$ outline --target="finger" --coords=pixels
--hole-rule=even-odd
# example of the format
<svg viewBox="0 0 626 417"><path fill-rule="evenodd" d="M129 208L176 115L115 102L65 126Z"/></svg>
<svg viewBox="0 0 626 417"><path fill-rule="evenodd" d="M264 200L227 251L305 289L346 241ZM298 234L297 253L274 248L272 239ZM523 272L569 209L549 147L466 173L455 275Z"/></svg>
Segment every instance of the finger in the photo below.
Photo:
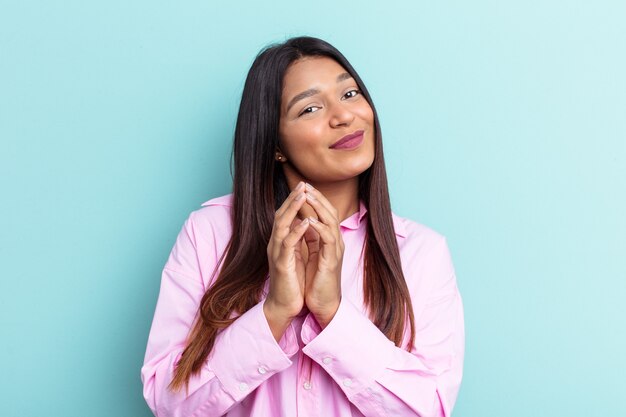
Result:
<svg viewBox="0 0 626 417"><path fill-rule="evenodd" d="M307 192L307 200L309 203L317 212L319 221L325 226L332 237L327 236L322 240L327 243L326 245L317 244L317 252L324 251L327 255L325 256L330 256L333 252L332 248L328 245L332 240L338 243L333 245L336 257L341 257L343 253L343 243L336 214L336 210L333 209L334 212L329 212L328 208L322 204L321 200L314 199L311 193ZM319 191L318 194L322 195ZM326 246L323 249L322 246Z"/></svg>
<svg viewBox="0 0 626 417"><path fill-rule="evenodd" d="M333 228L338 228L338 221L336 211L334 208L330 209L319 199L311 192L307 190L306 194L306 198L307 202L315 211L319 220L323 223Z"/></svg>
<svg viewBox="0 0 626 417"><path fill-rule="evenodd" d="M336 209L324 195L310 184L306 182L305 187L307 195L311 195L320 202L335 219L339 221L338 217L338 213Z"/></svg>
<svg viewBox="0 0 626 417"><path fill-rule="evenodd" d="M278 254L277 258L279 262L288 260L293 255L300 243L303 236L311 223L306 219L298 224L285 238L282 242L280 246L280 250Z"/></svg>
<svg viewBox="0 0 626 417"><path fill-rule="evenodd" d="M295 216L299 209L304 203L305 199L303 194L300 194L300 198L292 201L288 207L289 210L283 213L282 217L275 216L269 243L268 244L268 253L272 255L274 260L281 250L280 246L286 237L294 228L294 224L296 219Z"/></svg>
<svg viewBox="0 0 626 417"><path fill-rule="evenodd" d="M340 220L338 216L338 212L331 202L326 198L322 192L316 189L310 184L306 183L305 187L307 195L317 196L318 201L323 204L335 221L330 222L326 222L331 228L331 230L335 235L339 243L337 246L343 251L344 245L342 237L340 232L339 227ZM306 201L310 202L309 200Z"/></svg>
<svg viewBox="0 0 626 417"><path fill-rule="evenodd" d="M291 226L298 212L305 202L304 194L301 189L291 200L285 207L286 201L281 208L285 206L283 211L276 211L271 238L274 242L274 244L280 244L291 230Z"/></svg>
<svg viewBox="0 0 626 417"><path fill-rule="evenodd" d="M302 220L308 217L313 217L317 218L317 214L315 210L307 203L305 202L299 211L297 215L298 218Z"/></svg>
<svg viewBox="0 0 626 417"><path fill-rule="evenodd" d="M290 230L292 231L301 224L302 224L303 220L296 217L292 222ZM301 253L302 251L302 240L304 237L300 239L300 244L296 244L294 248L296 254L297 253ZM306 230L304 235L306 236L306 232L310 231L308 230L313 230L308 227L307 226L307 230Z"/></svg>
<svg viewBox="0 0 626 417"><path fill-rule="evenodd" d="M274 221L272 226L272 230L267 250L268 254L273 256L279 252L279 248L277 247L282 241L290 229L278 221L284 218L285 214L294 204L296 201L296 209L299 210L306 200L302 198L305 187L303 181L300 181L287 197L281 205L274 215Z"/></svg>
<svg viewBox="0 0 626 417"><path fill-rule="evenodd" d="M323 255L330 260L334 257L330 254L335 254L334 258L337 260L341 252L337 250L338 243L338 239L332 232L329 226L325 225L320 222L315 222L311 220L310 223L313 229L318 232L321 244L319 244L319 248Z"/></svg>
<svg viewBox="0 0 626 417"><path fill-rule="evenodd" d="M288 209L289 205L297 196L301 194L304 188L304 182L301 181L291 192L276 212L277 217L278 216L282 216L287 209Z"/></svg>

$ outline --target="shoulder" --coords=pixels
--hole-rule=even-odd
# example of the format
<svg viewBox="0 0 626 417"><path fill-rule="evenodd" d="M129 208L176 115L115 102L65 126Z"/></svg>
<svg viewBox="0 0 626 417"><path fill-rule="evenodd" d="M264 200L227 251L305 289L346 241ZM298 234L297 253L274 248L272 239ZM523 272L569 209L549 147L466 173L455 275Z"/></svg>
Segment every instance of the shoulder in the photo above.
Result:
<svg viewBox="0 0 626 417"><path fill-rule="evenodd" d="M232 234L231 209L231 194L213 198L201 204L201 206L189 214L179 235L177 243L168 263L172 269L181 270L175 264L186 258L188 264L197 263L204 287L208 288L214 276L215 268L226 248Z"/></svg>
<svg viewBox="0 0 626 417"><path fill-rule="evenodd" d="M226 207L230 208L232 205L232 199L233 195L234 194L231 193L224 195L213 198L201 204L202 207Z"/></svg>
<svg viewBox="0 0 626 417"><path fill-rule="evenodd" d="M190 212L185 222L184 227L192 238L198 251L210 248L219 248L225 246L229 239L232 232L231 207L232 194L228 194L222 196L216 197L202 203L200 207Z"/></svg>
<svg viewBox="0 0 626 417"><path fill-rule="evenodd" d="M230 230L231 221L232 193L213 198L206 201L201 204L201 207L195 210L190 213L188 221L192 223L197 227L209 226L213 229L221 229L227 226Z"/></svg>
<svg viewBox="0 0 626 417"><path fill-rule="evenodd" d="M438 231L419 222L397 216L393 219L405 229L405 238L398 238L402 269L411 297L416 319L417 321L426 307L451 298L458 291L456 281L456 274L446 237Z"/></svg>
<svg viewBox="0 0 626 417"><path fill-rule="evenodd" d="M398 242L401 260L407 281L417 284L430 286L433 281L445 281L455 275L453 263L446 236L436 230L417 221L394 215L394 226L397 230L401 230L404 235L398 238ZM427 284L427 280L432 282Z"/></svg>
<svg viewBox="0 0 626 417"><path fill-rule="evenodd" d="M392 211L393 222L396 234L399 238L398 241L400 248L409 248L413 251L427 251L434 247L445 244L446 238L443 234L436 230L417 221L398 215Z"/></svg>

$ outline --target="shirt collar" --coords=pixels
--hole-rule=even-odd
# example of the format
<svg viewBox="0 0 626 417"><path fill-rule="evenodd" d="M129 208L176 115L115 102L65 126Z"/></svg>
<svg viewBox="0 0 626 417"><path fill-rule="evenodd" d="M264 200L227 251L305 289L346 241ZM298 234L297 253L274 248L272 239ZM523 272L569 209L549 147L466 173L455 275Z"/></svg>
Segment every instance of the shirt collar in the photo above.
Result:
<svg viewBox="0 0 626 417"><path fill-rule="evenodd" d="M340 225L348 229L355 230L359 228L364 217L368 211L366 206L361 199L359 202L359 211L355 213L341 222ZM407 232L403 220L392 212L392 219L394 227L395 234L400 237L406 238Z"/></svg>
<svg viewBox="0 0 626 417"><path fill-rule="evenodd" d="M361 225L362 221L368 210L366 206L362 200L359 200L359 210L349 217L343 220L340 224L340 226L353 230L357 230ZM232 204L232 193L209 200L201 204L201 206L218 205L226 206L230 207ZM407 234L403 220L392 212L392 218L395 231L395 234L400 237L405 238Z"/></svg>
<svg viewBox="0 0 626 417"><path fill-rule="evenodd" d="M358 229L364 216L367 214L367 209L363 201L359 199L359 210L347 218L343 220L339 225L349 229L354 230Z"/></svg>

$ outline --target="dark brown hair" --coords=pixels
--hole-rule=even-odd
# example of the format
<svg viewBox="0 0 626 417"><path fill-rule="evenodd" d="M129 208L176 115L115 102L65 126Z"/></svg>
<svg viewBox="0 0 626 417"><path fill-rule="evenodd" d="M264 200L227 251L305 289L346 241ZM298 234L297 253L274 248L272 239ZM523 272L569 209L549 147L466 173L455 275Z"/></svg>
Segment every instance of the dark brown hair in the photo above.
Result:
<svg viewBox="0 0 626 417"><path fill-rule="evenodd" d="M408 321L411 336L405 349L412 350L415 329L411 299L404 277L393 223L383 154L382 137L377 114L370 96L360 77L347 60L336 48L321 39L310 37L296 37L263 49L256 57L248 73L243 91L234 135L233 158L234 162L232 218L232 236L216 268L224 261L218 276L202 298L197 316L169 387L173 391L178 391L189 382L190 377L199 373L212 349L218 332L231 324L236 318L260 302L268 270L267 247L273 226L274 214L290 192L281 164L274 160L275 151L279 146L279 127L283 77L289 65L302 57L329 57L339 63L354 79L374 113L375 135L375 155L373 165L359 176L359 197L369 210L364 248L364 300L368 308L370 319L396 346L401 346Z"/></svg>

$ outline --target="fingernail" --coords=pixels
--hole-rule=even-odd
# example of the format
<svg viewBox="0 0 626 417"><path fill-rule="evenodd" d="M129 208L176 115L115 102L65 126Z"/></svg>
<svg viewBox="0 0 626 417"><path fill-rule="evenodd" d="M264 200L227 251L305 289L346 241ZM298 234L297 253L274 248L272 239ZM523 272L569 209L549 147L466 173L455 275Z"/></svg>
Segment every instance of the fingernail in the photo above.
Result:
<svg viewBox="0 0 626 417"><path fill-rule="evenodd" d="M295 197L295 201L299 201L304 195L305 194L299 194Z"/></svg>
<svg viewBox="0 0 626 417"><path fill-rule="evenodd" d="M295 189L295 190L299 190L297 191L301 190L304 185L305 184L301 181L300 181Z"/></svg>
<svg viewBox="0 0 626 417"><path fill-rule="evenodd" d="M303 225L305 225L309 223L309 219L305 219L300 223Z"/></svg>
<svg viewBox="0 0 626 417"><path fill-rule="evenodd" d="M312 223L318 223L318 220L312 217L309 217L308 220Z"/></svg>
<svg viewBox="0 0 626 417"><path fill-rule="evenodd" d="M311 201L316 201L316 198L312 195L307 193L306 196L307 199Z"/></svg>
<svg viewBox="0 0 626 417"><path fill-rule="evenodd" d="M311 184L307 183L306 184L306 188L309 190L314 190L314 188Z"/></svg>

